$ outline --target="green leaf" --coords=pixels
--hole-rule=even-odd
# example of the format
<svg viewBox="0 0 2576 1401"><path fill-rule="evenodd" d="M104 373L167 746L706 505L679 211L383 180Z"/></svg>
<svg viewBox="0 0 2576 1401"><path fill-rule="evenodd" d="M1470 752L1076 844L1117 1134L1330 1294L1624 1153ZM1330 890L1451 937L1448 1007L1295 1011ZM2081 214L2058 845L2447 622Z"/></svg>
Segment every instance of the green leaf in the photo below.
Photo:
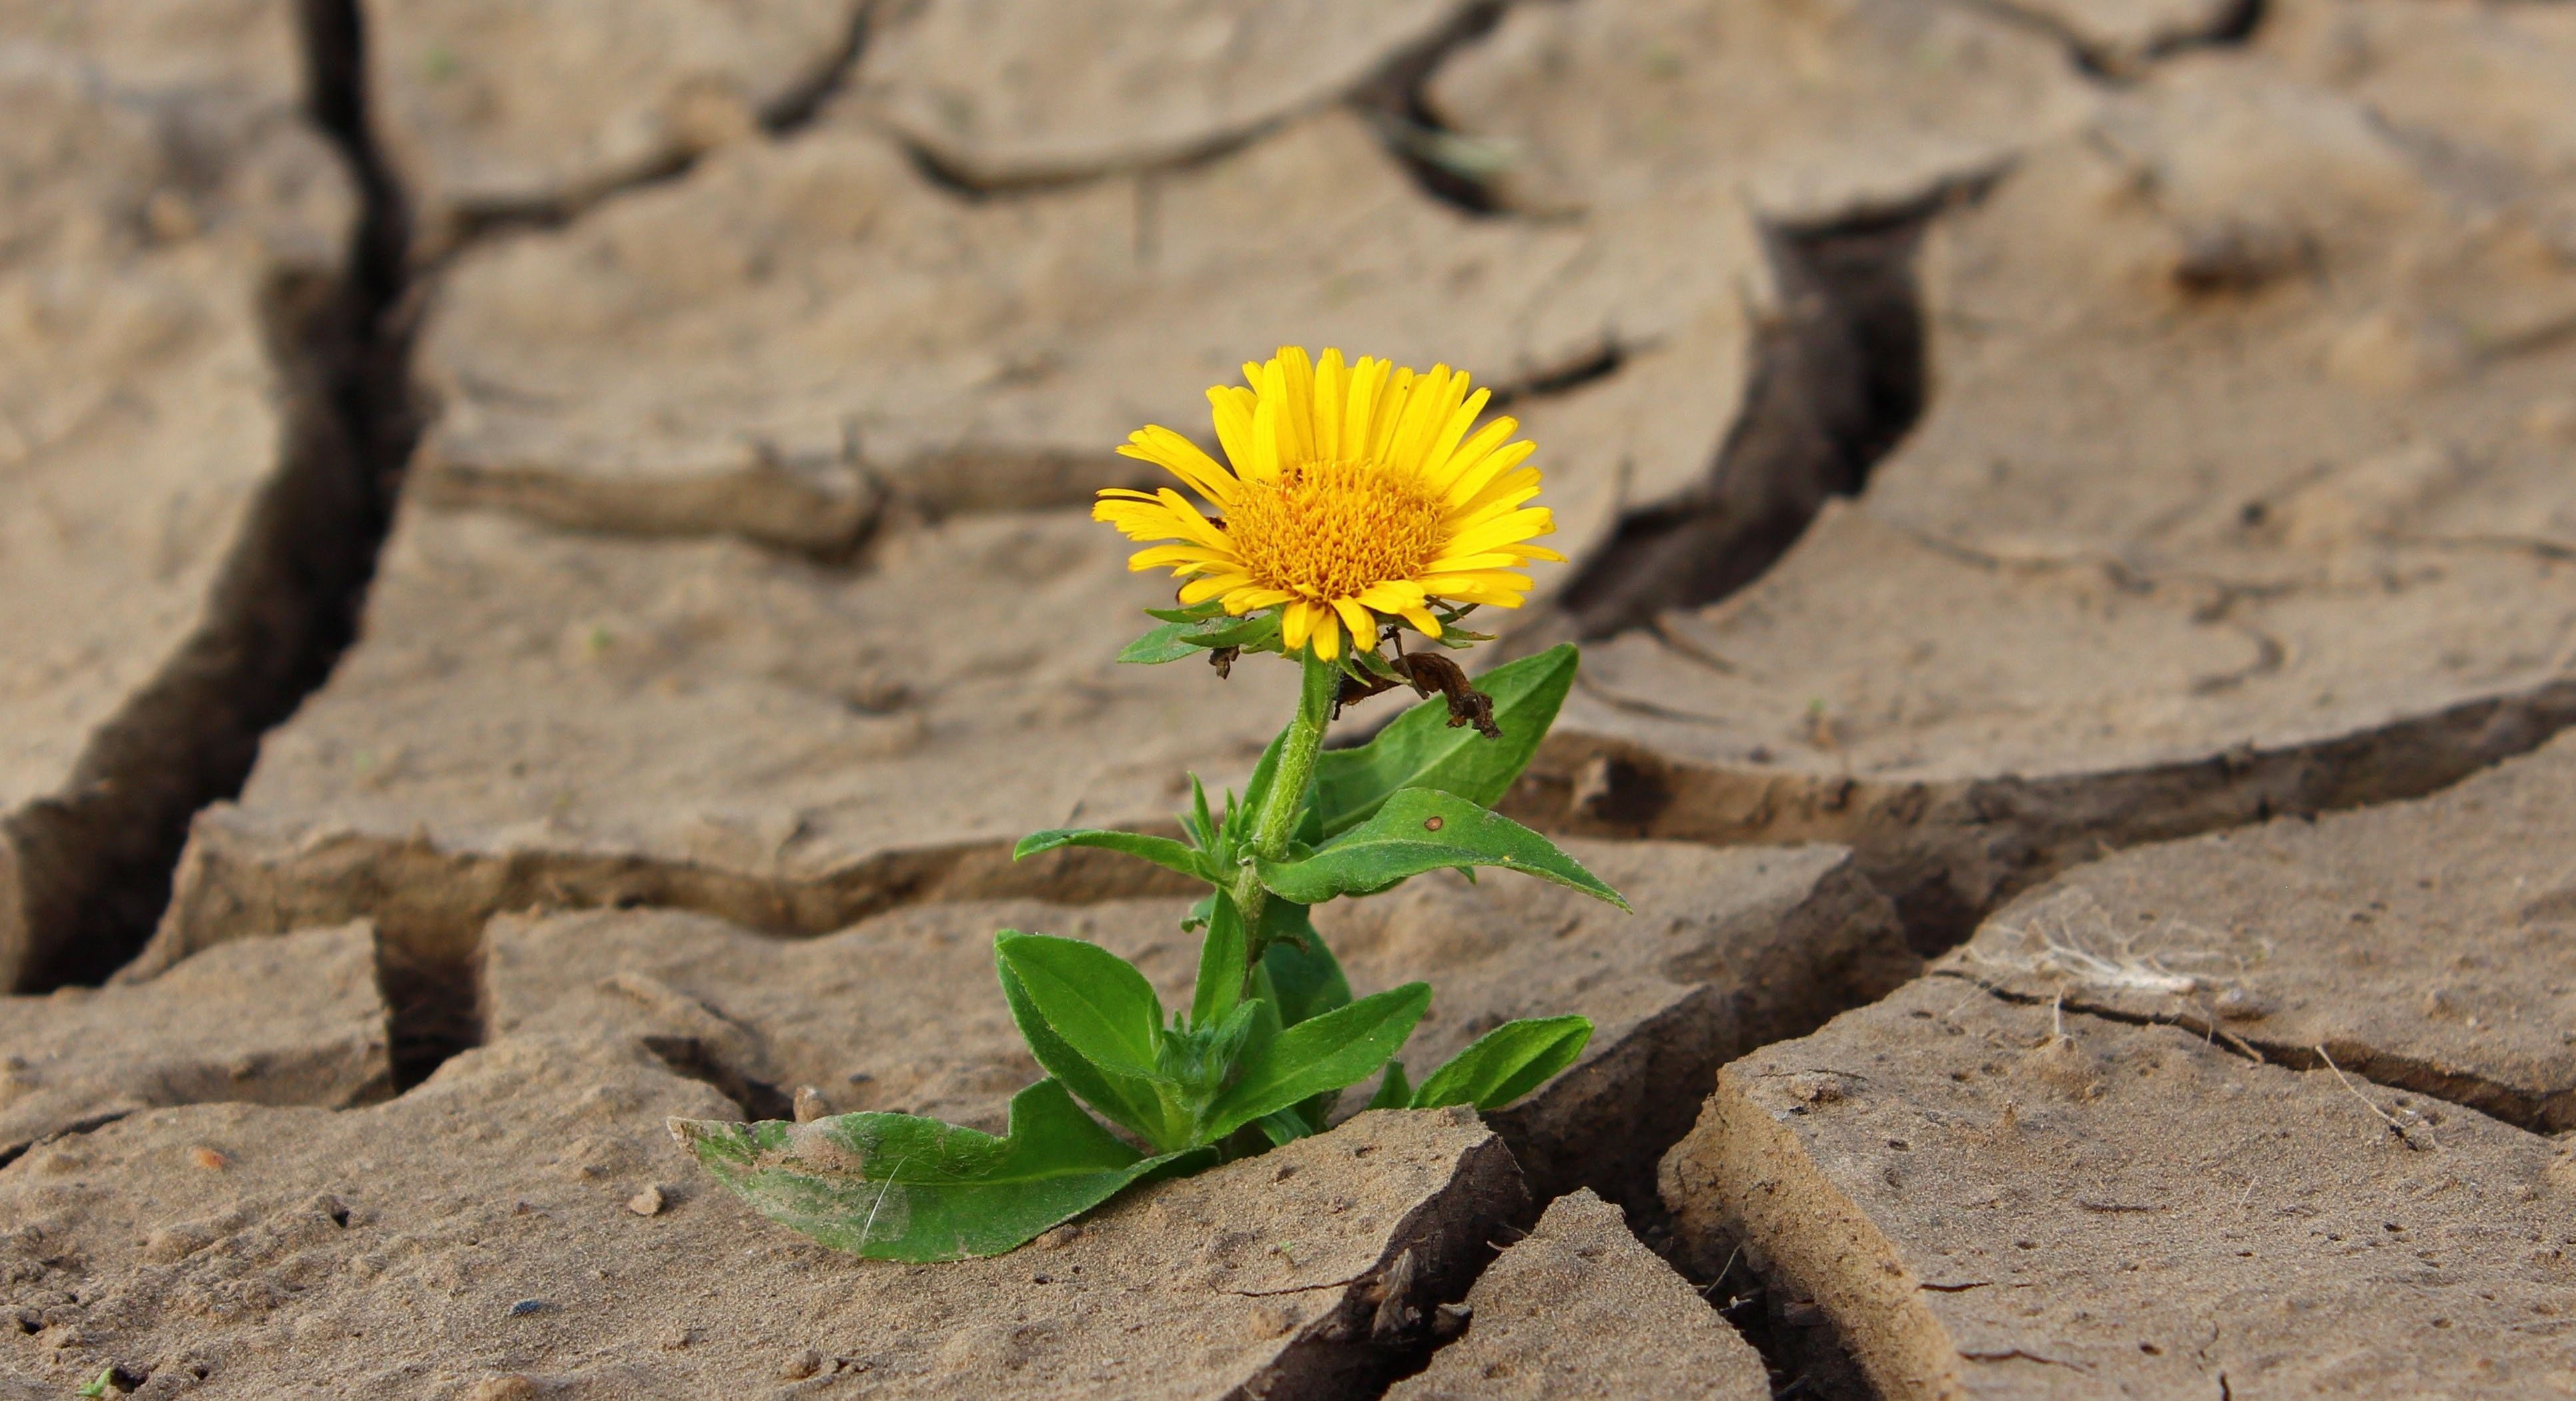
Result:
<svg viewBox="0 0 2576 1401"><path fill-rule="evenodd" d="M999 979L1010 1011L1038 1064L1095 1110L1160 1148L1178 1148L1186 1138L1186 1128L1171 1123L1162 1096L1150 1077L1105 1069L1084 1056L1054 1030L1009 964L997 959Z"/></svg>
<svg viewBox="0 0 2576 1401"><path fill-rule="evenodd" d="M1239 823L1247 829L1263 806L1276 774L1276 770L1288 731L1284 727L1265 748L1247 782L1239 809L1229 805L1228 826L1230 830ZM1229 834L1241 845L1246 832L1229 830Z"/></svg>
<svg viewBox="0 0 2576 1401"><path fill-rule="evenodd" d="M1190 1015L1193 1027L1209 1027L1228 1014L1241 1000L1247 975L1247 941L1240 912L1231 894L1218 890L1203 939Z"/></svg>
<svg viewBox="0 0 2576 1401"><path fill-rule="evenodd" d="M1595 1029L1587 1017L1562 1016L1544 1019L1511 1021L1487 1033L1426 1079L1410 1099L1414 1108L1433 1108L1469 1103L1481 1110L1500 1109L1543 1084L1578 1059Z"/></svg>
<svg viewBox="0 0 2576 1401"><path fill-rule="evenodd" d="M1408 1083L1401 1059L1389 1061L1381 1084L1365 1108L1370 1110L1405 1108L1413 1107L1412 1091Z"/></svg>
<svg viewBox="0 0 2576 1401"><path fill-rule="evenodd" d="M1262 966L1274 991L1282 1024L1294 1025L1351 1003L1350 987L1335 957L1313 929L1307 907L1276 898L1264 902L1263 925L1269 942L1262 956Z"/></svg>
<svg viewBox="0 0 2576 1401"><path fill-rule="evenodd" d="M1309 1122L1298 1109L1287 1109L1263 1116L1254 1122L1274 1148L1283 1146L1300 1138L1312 1136L1319 1131L1318 1127Z"/></svg>
<svg viewBox="0 0 2576 1401"><path fill-rule="evenodd" d="M1068 846L1101 848L1122 852L1211 883L1219 881L1206 857L1186 843L1167 838L1131 832L1082 829L1051 829L1026 836L1014 847L1013 860Z"/></svg>
<svg viewBox="0 0 2576 1401"><path fill-rule="evenodd" d="M1046 1022L1082 1056L1107 1070L1152 1076L1164 1014L1158 998L1145 976L1116 954L1086 941L1005 930L995 936L996 958L1021 984Z"/></svg>
<svg viewBox="0 0 2576 1401"><path fill-rule="evenodd" d="M1430 1005L1430 986L1417 982L1368 997L1289 1027L1242 1057L1237 1082L1211 1104L1205 1138L1220 1139L1235 1129L1321 1093L1335 1091L1366 1078L1395 1054Z"/></svg>
<svg viewBox="0 0 2576 1401"><path fill-rule="evenodd" d="M1162 664L1182 659L1200 651L1226 647L1238 647L1259 650L1277 639L1280 625L1276 610L1242 618L1213 617L1196 620L1172 621L1154 629L1125 646L1117 660L1123 663Z"/></svg>
<svg viewBox="0 0 2576 1401"><path fill-rule="evenodd" d="M1494 866L1527 873L1586 893L1628 910L1625 899L1540 835L1487 810L1472 800L1433 789L1404 789L1389 797L1375 816L1304 860L1258 864L1262 885L1288 900L1310 905L1345 894L1367 894L1384 890L1415 874L1437 869Z"/></svg>
<svg viewBox="0 0 2576 1401"><path fill-rule="evenodd" d="M1489 807L1503 796L1530 761L1548 731L1574 679L1578 664L1578 649L1568 643L1502 666L1476 679L1475 684L1493 699L1501 738L1488 741L1470 727L1450 727L1446 699L1436 696L1407 710L1364 746L1322 752L1317 763L1317 804L1325 836L1334 836L1370 818L1391 793L1410 788L1438 789Z"/></svg>
<svg viewBox="0 0 2576 1401"><path fill-rule="evenodd" d="M1147 615L1165 622L1178 623L1194 622L1221 616L1224 612L1222 599L1209 599L1194 605L1164 609L1142 609Z"/></svg>
<svg viewBox="0 0 2576 1401"><path fill-rule="evenodd" d="M1194 772L1189 775L1192 792L1192 807L1185 822L1186 833L1203 854L1213 850L1217 839L1217 826L1211 815L1204 786Z"/></svg>
<svg viewBox="0 0 2576 1401"><path fill-rule="evenodd" d="M1244 1047L1267 1021L1275 1022L1275 1017L1264 1017L1265 1005L1259 998L1239 1002L1211 1025L1172 1029L1161 1034L1157 1085L1167 1106L1166 1118L1175 1124L1194 1123L1200 1110L1213 1099L1231 1075ZM1168 1140L1163 1146L1178 1147L1186 1141L1186 1135Z"/></svg>
<svg viewBox="0 0 2576 1401"><path fill-rule="evenodd" d="M1062 1084L1049 1078L1022 1091L1011 1101L1007 1133L1002 1138L924 1118L890 1113L853 1113L797 1124L775 1121L741 1124L673 1119L669 1128L712 1174L762 1214L835 1248L870 1258L925 1262L1000 1254L1109 1199L1126 1186L1181 1155L1144 1157L1083 1113Z"/></svg>

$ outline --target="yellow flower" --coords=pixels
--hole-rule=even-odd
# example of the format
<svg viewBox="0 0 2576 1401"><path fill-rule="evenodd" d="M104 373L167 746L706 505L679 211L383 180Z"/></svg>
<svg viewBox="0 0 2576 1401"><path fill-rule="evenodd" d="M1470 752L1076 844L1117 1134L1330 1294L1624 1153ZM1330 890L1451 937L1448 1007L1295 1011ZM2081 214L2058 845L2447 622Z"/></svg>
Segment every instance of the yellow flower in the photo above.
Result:
<svg viewBox="0 0 2576 1401"><path fill-rule="evenodd" d="M1500 416L1469 435L1491 391L1469 392L1469 376L1438 364L1426 375L1369 356L1347 366L1337 349L1312 362L1301 347L1283 347L1272 360L1244 366L1247 385L1210 388L1215 430L1231 470L1167 427L1141 428L1118 451L1168 469L1220 513L1213 521L1178 491L1103 490L1093 514L1136 541L1178 541L1135 552L1130 569L1172 568L1184 606L1217 598L1230 615L1280 605L1282 640L1291 655L1310 643L1318 659L1336 659L1344 626L1356 651L1376 646L1380 615L1401 618L1429 637L1441 632L1432 601L1519 607L1532 581L1516 567L1564 556L1528 541L1554 532L1550 510L1527 505L1542 489L1539 469L1522 465L1535 445L1510 439L1517 420Z"/></svg>

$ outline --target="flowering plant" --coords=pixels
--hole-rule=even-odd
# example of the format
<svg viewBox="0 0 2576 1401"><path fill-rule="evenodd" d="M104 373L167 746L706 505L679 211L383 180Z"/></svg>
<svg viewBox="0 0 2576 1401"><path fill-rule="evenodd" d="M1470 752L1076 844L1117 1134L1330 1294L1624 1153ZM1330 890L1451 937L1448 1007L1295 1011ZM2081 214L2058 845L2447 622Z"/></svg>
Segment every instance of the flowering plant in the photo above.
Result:
<svg viewBox="0 0 2576 1401"><path fill-rule="evenodd" d="M1140 429L1121 452L1165 467L1220 513L1212 519L1177 491L1104 490L1094 515L1142 543L1131 569L1170 568L1182 581L1178 601L1120 660L1151 665L1205 654L1223 676L1244 653L1278 653L1302 668L1299 709L1262 756L1243 792L1214 803L1194 776L1180 839L1126 831L1053 829L1022 840L1016 857L1076 845L1114 850L1191 876L1210 887L1183 923L1203 936L1191 1005L1168 1014L1146 977L1117 955L1085 941L1003 930L994 945L1001 991L1045 1078L1014 1096L1002 1137L895 1112L852 1113L795 1124L672 1121L672 1130L718 1178L768 1216L833 1246L871 1257L923 1261L1002 1253L1150 1176L1186 1172L1325 1130L1344 1090L1384 1071L1369 1108L1502 1107L1541 1085L1581 1054L1593 1027L1578 1015L1500 1025L1415 1085L1396 1056L1432 1001L1420 981L1356 999L1309 911L1331 898L1376 894L1426 871L1499 866L1626 904L1546 838L1490 811L1533 756L1575 677L1576 651L1565 645L1469 680L1440 650L1406 652L1405 635L1442 650L1491 639L1459 625L1476 606L1518 607L1531 583L1517 566L1562 557L1530 542L1554 529L1511 417L1475 426L1491 397L1442 365L1425 374L1328 350L1317 362L1295 347L1245 369L1247 384L1209 390L1224 466L1169 428ZM1425 698L1362 746L1325 751L1322 738L1343 706L1401 684Z"/></svg>

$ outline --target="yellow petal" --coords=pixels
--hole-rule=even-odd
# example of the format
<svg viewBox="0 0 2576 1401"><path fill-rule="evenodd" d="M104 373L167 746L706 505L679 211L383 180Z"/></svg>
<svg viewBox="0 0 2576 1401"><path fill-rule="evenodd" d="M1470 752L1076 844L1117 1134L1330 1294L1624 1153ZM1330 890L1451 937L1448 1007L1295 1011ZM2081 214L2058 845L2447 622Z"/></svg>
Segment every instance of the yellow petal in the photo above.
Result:
<svg viewBox="0 0 2576 1401"><path fill-rule="evenodd" d="M1193 544L1160 545L1130 555L1128 567L1132 573L1169 565L1179 565L1187 569L1232 562L1213 558L1204 547Z"/></svg>
<svg viewBox="0 0 2576 1401"><path fill-rule="evenodd" d="M1448 455L1447 459L1426 473L1424 480L1429 489L1445 494L1463 472L1477 465L1518 428L1517 420L1505 414L1490 421Z"/></svg>
<svg viewBox="0 0 2576 1401"><path fill-rule="evenodd" d="M1492 550L1474 554L1445 556L1430 563L1424 570L1426 579L1435 576L1517 567L1523 558L1517 552L1505 550Z"/></svg>
<svg viewBox="0 0 2576 1401"><path fill-rule="evenodd" d="M1385 387L1389 362L1373 357L1363 357L1353 370L1344 408L1344 423L1339 440L1349 455L1357 456L1365 453L1376 403Z"/></svg>
<svg viewBox="0 0 2576 1401"><path fill-rule="evenodd" d="M1377 637L1377 622L1369 611L1353 600L1339 599L1333 601L1333 608L1349 629L1354 652L1369 650L1375 646Z"/></svg>
<svg viewBox="0 0 2576 1401"><path fill-rule="evenodd" d="M1419 607L1427 596L1421 585L1411 580L1389 580L1373 585L1356 597L1358 603L1380 612L1399 612L1408 607Z"/></svg>
<svg viewBox="0 0 2576 1401"><path fill-rule="evenodd" d="M1369 456L1381 462L1386 461L1407 406L1421 379L1410 367L1399 367L1393 371L1389 387L1382 395L1372 417Z"/></svg>
<svg viewBox="0 0 2576 1401"><path fill-rule="evenodd" d="M1264 483L1277 482L1282 464L1279 449L1279 402L1273 395L1263 394L1255 410L1250 462L1246 464L1246 476L1251 480Z"/></svg>
<svg viewBox="0 0 2576 1401"><path fill-rule="evenodd" d="M1237 616L1255 609L1289 601L1296 596L1286 591L1256 587L1244 587L1226 595L1224 605L1229 613Z"/></svg>
<svg viewBox="0 0 2576 1401"><path fill-rule="evenodd" d="M1312 363L1303 347L1281 346L1273 363L1277 366L1282 400L1280 410L1280 449L1282 465L1299 464L1314 460L1316 455L1313 434L1315 383Z"/></svg>
<svg viewBox="0 0 2576 1401"><path fill-rule="evenodd" d="M1491 390L1478 389L1453 410L1431 439L1421 469L1426 481L1438 478L1450 457L1491 398Z"/></svg>
<svg viewBox="0 0 2576 1401"><path fill-rule="evenodd" d="M1506 514L1539 494L1542 487L1542 477L1537 468L1521 467L1498 477L1466 503L1448 512L1447 523L1452 530L1459 530Z"/></svg>
<svg viewBox="0 0 2576 1401"><path fill-rule="evenodd" d="M1380 460L1388 469L1402 473L1418 473L1422 465L1425 448L1452 406L1453 379L1463 384L1463 376L1455 376L1446 364L1436 364L1415 390L1408 403L1392 444Z"/></svg>
<svg viewBox="0 0 2576 1401"><path fill-rule="evenodd" d="M1185 607L1194 605L1232 590L1241 588L1249 582L1247 576L1237 573L1213 575L1192 580L1181 588L1178 594L1178 602Z"/></svg>
<svg viewBox="0 0 2576 1401"><path fill-rule="evenodd" d="M1341 435L1347 398L1347 375L1340 350L1327 347L1315 367L1313 422L1316 455L1319 460L1331 461L1341 458Z"/></svg>
<svg viewBox="0 0 2576 1401"><path fill-rule="evenodd" d="M1239 475L1247 469L1252 457L1253 410L1258 398L1248 390L1231 386L1217 386L1208 390L1207 396L1211 406L1213 425L1222 450Z"/></svg>
<svg viewBox="0 0 2576 1401"><path fill-rule="evenodd" d="M1452 536L1445 547L1452 554L1482 553L1501 545L1514 543L1553 532L1552 510L1540 506L1520 509Z"/></svg>
<svg viewBox="0 0 2576 1401"><path fill-rule="evenodd" d="M1453 506L1465 506L1499 475L1517 466L1535 451L1535 443L1522 439L1495 450L1482 461L1463 471L1447 490L1446 501Z"/></svg>
<svg viewBox="0 0 2576 1401"><path fill-rule="evenodd" d="M1316 612L1311 639L1317 659L1327 661L1335 660L1340 654L1340 629L1333 609L1319 603L1308 605Z"/></svg>
<svg viewBox="0 0 2576 1401"><path fill-rule="evenodd" d="M1171 514L1178 533L1220 552L1230 555L1234 553L1233 544L1222 531L1175 491L1163 487L1157 494Z"/></svg>
<svg viewBox="0 0 2576 1401"><path fill-rule="evenodd" d="M1163 466L1210 501L1222 507L1233 499L1235 479L1195 444L1170 429L1151 424L1131 435L1130 442L1117 450L1122 455Z"/></svg>
<svg viewBox="0 0 2576 1401"><path fill-rule="evenodd" d="M1315 621L1314 605L1303 599L1295 599L1284 606L1281 616L1282 642L1287 651L1294 652L1305 645Z"/></svg>

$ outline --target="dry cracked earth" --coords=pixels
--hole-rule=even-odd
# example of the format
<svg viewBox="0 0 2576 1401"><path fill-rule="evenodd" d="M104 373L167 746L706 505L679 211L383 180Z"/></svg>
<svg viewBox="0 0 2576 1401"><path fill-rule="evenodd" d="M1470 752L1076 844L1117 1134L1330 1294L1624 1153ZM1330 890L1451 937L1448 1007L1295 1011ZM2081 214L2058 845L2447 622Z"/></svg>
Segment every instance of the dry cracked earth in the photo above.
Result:
<svg viewBox="0 0 2576 1401"><path fill-rule="evenodd" d="M2576 10L2557 0L605 0L0 0L0 978L0 1396L533 1398L830 1397L2576 1397L2576 252ZM1632 918L1542 886L1432 879L1330 911L1325 931L1364 988L1433 979L1428 1056L1515 1015L1581 1010L1602 1029L1574 1070L1506 1112L1390 1113L1125 1199L1006 1258L934 1268L856 1262L761 1222L683 1161L662 1120L899 1108L989 1127L1032 1072L989 981L989 933L1004 925L1092 937L1185 987L1184 892L1110 860L1005 857L1029 829L1167 821L1184 770L1237 782L1287 704L1286 669L1118 668L1108 660L1158 594L1081 504L1135 469L1107 449L1139 422L1200 426L1199 390L1282 341L1471 367L1539 440L1567 553L1499 650L1585 642L1579 689L1507 806L1632 896Z"/></svg>

